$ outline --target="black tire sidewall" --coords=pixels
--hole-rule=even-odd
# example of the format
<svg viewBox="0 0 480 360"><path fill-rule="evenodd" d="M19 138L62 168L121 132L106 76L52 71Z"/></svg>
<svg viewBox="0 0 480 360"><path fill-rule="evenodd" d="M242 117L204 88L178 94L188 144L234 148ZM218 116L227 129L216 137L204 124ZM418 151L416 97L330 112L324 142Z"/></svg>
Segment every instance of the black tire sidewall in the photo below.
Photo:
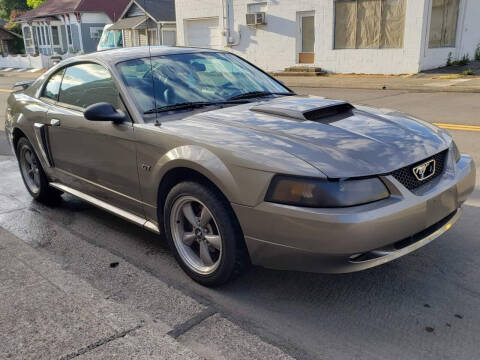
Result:
<svg viewBox="0 0 480 360"><path fill-rule="evenodd" d="M34 149L29 140L25 137L21 137L18 141L16 148L16 154L18 162L23 183L33 198L38 201L50 204L50 203L54 204L58 199L60 194L61 193L50 187L47 177L44 171L41 163ZM21 152L24 147L27 147L34 156L39 168L40 185L38 193L32 192L27 182L21 169Z"/></svg>
<svg viewBox="0 0 480 360"><path fill-rule="evenodd" d="M174 253L176 259L184 271L192 278L196 281L206 286L218 286L228 281L233 274L235 266L237 254L239 235L235 225L235 219L229 207L218 193L214 190L205 185L193 182L183 182L172 188L167 197L164 208L164 224L166 237L170 247ZM196 272L188 266L180 255L173 239L170 223L170 216L173 205L181 196L194 196L208 207L215 219L222 239L222 253L219 266L213 273L206 275L200 274Z"/></svg>

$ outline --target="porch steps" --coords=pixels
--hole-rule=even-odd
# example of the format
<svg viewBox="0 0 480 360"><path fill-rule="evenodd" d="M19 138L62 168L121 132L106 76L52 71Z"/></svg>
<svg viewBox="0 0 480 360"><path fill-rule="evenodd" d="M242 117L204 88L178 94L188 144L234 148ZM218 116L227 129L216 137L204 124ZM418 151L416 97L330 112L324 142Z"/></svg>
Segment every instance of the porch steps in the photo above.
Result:
<svg viewBox="0 0 480 360"><path fill-rule="evenodd" d="M321 76L326 74L326 72L322 70L322 69L318 67L306 66L292 66L294 67L289 67L282 71L276 72L274 72L270 73L274 76L306 76L304 77L313 76Z"/></svg>

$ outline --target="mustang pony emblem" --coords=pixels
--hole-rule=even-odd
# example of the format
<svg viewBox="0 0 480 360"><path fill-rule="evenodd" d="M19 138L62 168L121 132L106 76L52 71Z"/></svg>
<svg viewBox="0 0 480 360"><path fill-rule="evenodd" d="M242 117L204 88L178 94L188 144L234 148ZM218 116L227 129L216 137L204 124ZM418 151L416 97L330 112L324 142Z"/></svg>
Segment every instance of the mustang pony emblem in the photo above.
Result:
<svg viewBox="0 0 480 360"><path fill-rule="evenodd" d="M414 168L413 169L413 173L417 179L417 180L421 181L425 181L427 179L431 177L435 174L436 163L434 159L431 160Z"/></svg>

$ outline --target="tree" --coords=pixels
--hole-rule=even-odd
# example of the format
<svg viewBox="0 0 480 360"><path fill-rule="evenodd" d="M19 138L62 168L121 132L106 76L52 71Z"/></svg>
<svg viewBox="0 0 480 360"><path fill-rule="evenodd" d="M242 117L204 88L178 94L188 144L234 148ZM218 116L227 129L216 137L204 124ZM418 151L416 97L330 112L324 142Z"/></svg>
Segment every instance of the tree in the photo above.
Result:
<svg viewBox="0 0 480 360"><path fill-rule="evenodd" d="M27 5L31 8L35 8L37 7L46 1L47 0L26 0Z"/></svg>
<svg viewBox="0 0 480 360"><path fill-rule="evenodd" d="M0 18L7 20L9 20L12 10L19 10L24 11L29 9L26 0L0 0Z"/></svg>

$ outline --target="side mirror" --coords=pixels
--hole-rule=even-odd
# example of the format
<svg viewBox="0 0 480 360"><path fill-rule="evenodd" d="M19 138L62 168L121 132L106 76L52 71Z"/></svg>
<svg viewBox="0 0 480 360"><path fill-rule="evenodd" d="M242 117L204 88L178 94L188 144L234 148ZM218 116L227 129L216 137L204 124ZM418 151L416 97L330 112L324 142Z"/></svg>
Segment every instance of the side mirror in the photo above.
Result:
<svg viewBox="0 0 480 360"><path fill-rule="evenodd" d="M84 116L87 120L94 121L111 121L115 123L119 123L123 122L127 120L126 114L121 111L116 110L111 104L107 103L98 103L89 106L84 112Z"/></svg>

